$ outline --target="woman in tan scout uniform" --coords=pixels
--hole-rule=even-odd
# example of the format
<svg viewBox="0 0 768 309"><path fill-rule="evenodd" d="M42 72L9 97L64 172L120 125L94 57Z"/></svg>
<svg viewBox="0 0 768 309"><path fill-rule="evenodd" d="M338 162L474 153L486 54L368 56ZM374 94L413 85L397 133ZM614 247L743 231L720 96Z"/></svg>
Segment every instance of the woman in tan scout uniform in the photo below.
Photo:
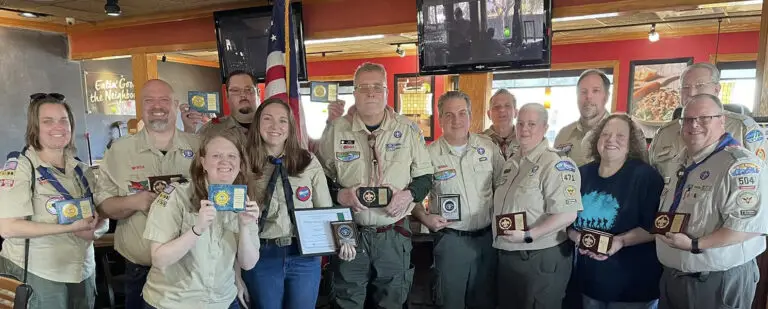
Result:
<svg viewBox="0 0 768 309"><path fill-rule="evenodd" d="M289 106L280 99L267 99L258 108L247 139L252 143L250 154L255 173L254 181L250 182L257 193L256 200L262 203L264 210L260 218L261 232L261 257L254 269L243 272L243 279L248 289L253 307L259 309L303 309L315 307L320 281L320 257L306 257L300 256L291 212L296 208L331 207L332 203L325 176L318 160L307 151L300 147L295 130L296 126ZM355 255L354 247L344 244L339 253L340 258L351 260Z"/></svg>
<svg viewBox="0 0 768 309"><path fill-rule="evenodd" d="M502 172L502 183L496 190L494 196L494 247L499 249L498 262L498 291L500 308L532 308L557 309L561 307L572 265L573 247L566 234L566 227L574 221L581 207L579 170L571 159L558 155L557 151L549 147L544 135L547 129L548 112L541 104L531 103L523 106L520 110L516 130L520 150L508 160ZM509 221L500 221L498 216L514 216L525 215L525 222Z"/></svg>
<svg viewBox="0 0 768 309"><path fill-rule="evenodd" d="M10 153L0 175L0 234L5 239L0 254L0 273L13 275L22 280L25 257L25 239L29 239L29 253L28 282L34 291L29 304L30 309L54 309L58 308L77 309L93 308L95 300L95 262L92 241L107 232L108 224L93 213L91 197L95 179L92 171L87 165L77 161L72 155L74 148L72 137L74 122L71 110L61 94L36 94L31 96L31 102L28 108L28 120L26 136L27 148L20 153ZM63 201L80 199L77 204L87 206L85 217L70 224L60 224L56 205L64 205Z"/></svg>
<svg viewBox="0 0 768 309"><path fill-rule="evenodd" d="M151 241L152 267L142 292L146 308L180 309L185 308L238 308L235 270L253 268L259 258L258 228L256 223L259 209L253 201L246 201L246 211L240 213L217 211L208 197L208 184L245 184L249 168L242 136L231 130L215 130L206 135L190 169L191 182L170 184L152 204L143 237Z"/></svg>

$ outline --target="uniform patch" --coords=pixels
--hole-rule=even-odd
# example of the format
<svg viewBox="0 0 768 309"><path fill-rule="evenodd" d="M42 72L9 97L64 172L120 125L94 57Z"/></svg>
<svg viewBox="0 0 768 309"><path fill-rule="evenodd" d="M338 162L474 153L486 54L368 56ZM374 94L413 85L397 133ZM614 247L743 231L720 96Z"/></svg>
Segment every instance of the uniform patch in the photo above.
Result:
<svg viewBox="0 0 768 309"><path fill-rule="evenodd" d="M559 171L568 171L575 172L576 170L574 164L568 161L563 160L563 161L558 162L555 166L555 169Z"/></svg>
<svg viewBox="0 0 768 309"><path fill-rule="evenodd" d="M162 206L166 206L171 193L175 190L175 186L171 184L169 184L163 191L163 192L159 194L155 201L152 203L154 204L156 203L157 205Z"/></svg>
<svg viewBox="0 0 768 309"><path fill-rule="evenodd" d="M758 203L759 199L757 195L754 191L741 191L737 196L737 205L741 208L750 208L755 207Z"/></svg>
<svg viewBox="0 0 768 309"><path fill-rule="evenodd" d="M559 152L563 152L567 154L572 150L573 145L569 143L568 144L564 144L558 145L555 147Z"/></svg>
<svg viewBox="0 0 768 309"><path fill-rule="evenodd" d="M52 215L57 215L57 211L55 207L55 203L66 199L62 196L56 196L49 198L46 202L46 211Z"/></svg>
<svg viewBox="0 0 768 309"><path fill-rule="evenodd" d="M438 180L442 181L450 179L455 177L456 173L455 169L450 169L438 172L433 175L434 180Z"/></svg>
<svg viewBox="0 0 768 309"><path fill-rule="evenodd" d="M758 174L760 170L758 166L756 164L750 163L741 163L731 168L729 172L730 175L736 177L734 176L739 176L751 174Z"/></svg>
<svg viewBox="0 0 768 309"><path fill-rule="evenodd" d="M340 144L345 145L353 145L355 144L355 140L340 140Z"/></svg>
<svg viewBox="0 0 768 309"><path fill-rule="evenodd" d="M441 165L436 168L440 169L443 169L449 167L446 165Z"/></svg>
<svg viewBox="0 0 768 309"><path fill-rule="evenodd" d="M3 167L3 170L14 170L17 168L18 162L19 161L14 160L10 160L6 162Z"/></svg>
<svg viewBox="0 0 768 309"><path fill-rule="evenodd" d="M386 144L386 151L390 152L395 150L400 149L402 144L400 143L390 143Z"/></svg>
<svg viewBox="0 0 768 309"><path fill-rule="evenodd" d="M399 131L395 131L393 135L396 138L401 138L402 136L402 132L398 130Z"/></svg>
<svg viewBox="0 0 768 309"><path fill-rule="evenodd" d="M480 163L481 162L484 161L487 161L487 157L483 157L479 158Z"/></svg>
<svg viewBox="0 0 768 309"><path fill-rule="evenodd" d="M757 155L760 159L765 161L766 157L766 153L764 149L761 147L762 148L758 148L756 152L756 157Z"/></svg>
<svg viewBox="0 0 768 309"><path fill-rule="evenodd" d="M562 175L562 179L565 181L573 182L577 181L575 179L575 175L572 173L566 173Z"/></svg>
<svg viewBox="0 0 768 309"><path fill-rule="evenodd" d="M537 164L536 166L534 166L531 170L528 175L531 176L532 176L538 171L539 167Z"/></svg>
<svg viewBox="0 0 768 309"><path fill-rule="evenodd" d="M344 162L350 162L356 160L360 158L360 152L355 151L352 151L348 152L337 152L336 155L337 160Z"/></svg>
<svg viewBox="0 0 768 309"><path fill-rule="evenodd" d="M9 189L13 187L14 184L14 180L8 179L0 179L0 188L5 188Z"/></svg>
<svg viewBox="0 0 768 309"><path fill-rule="evenodd" d="M565 192L566 196L570 197L574 197L576 194L576 189L572 186L568 186L565 188Z"/></svg>
<svg viewBox="0 0 768 309"><path fill-rule="evenodd" d="M188 150L183 150L183 152L182 153L185 158L192 158L194 154L192 150L186 149Z"/></svg>
<svg viewBox="0 0 768 309"><path fill-rule="evenodd" d="M764 140L764 134L759 130L755 129L748 132L745 136L745 141L748 143L754 143L759 142Z"/></svg>
<svg viewBox="0 0 768 309"><path fill-rule="evenodd" d="M477 153L481 155L485 154L485 149L483 147L479 147L478 149L477 147Z"/></svg>
<svg viewBox="0 0 768 309"><path fill-rule="evenodd" d="M352 149L356 146L354 145L343 145L342 148L345 149Z"/></svg>
<svg viewBox="0 0 768 309"><path fill-rule="evenodd" d="M701 180L705 180L706 179L710 176L710 172L708 171L705 171L701 172L699 177L700 177Z"/></svg>
<svg viewBox="0 0 768 309"><path fill-rule="evenodd" d="M576 199L567 199L565 204L568 205L572 205L577 203L579 201Z"/></svg>
<svg viewBox="0 0 768 309"><path fill-rule="evenodd" d="M138 165L136 166L132 166L131 169L134 170L141 170L145 168L143 165Z"/></svg>
<svg viewBox="0 0 768 309"><path fill-rule="evenodd" d="M739 190L755 190L756 188L756 181L754 176L742 176L737 178L737 182Z"/></svg>
<svg viewBox="0 0 768 309"><path fill-rule="evenodd" d="M15 174L15 170L4 170L0 171L0 179L13 179Z"/></svg>
<svg viewBox="0 0 768 309"><path fill-rule="evenodd" d="M301 201L306 201L310 199L311 195L311 190L306 186L302 186L296 189L296 198Z"/></svg>

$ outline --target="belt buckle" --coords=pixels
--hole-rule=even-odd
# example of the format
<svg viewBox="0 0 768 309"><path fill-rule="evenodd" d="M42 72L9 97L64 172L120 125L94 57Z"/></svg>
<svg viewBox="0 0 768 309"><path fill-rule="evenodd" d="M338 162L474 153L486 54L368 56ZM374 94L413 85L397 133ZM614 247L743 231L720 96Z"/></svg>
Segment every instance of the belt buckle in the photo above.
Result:
<svg viewBox="0 0 768 309"><path fill-rule="evenodd" d="M283 247L290 246L292 243L292 238L288 237L284 237L286 238L277 238L275 241L276 245L279 247Z"/></svg>

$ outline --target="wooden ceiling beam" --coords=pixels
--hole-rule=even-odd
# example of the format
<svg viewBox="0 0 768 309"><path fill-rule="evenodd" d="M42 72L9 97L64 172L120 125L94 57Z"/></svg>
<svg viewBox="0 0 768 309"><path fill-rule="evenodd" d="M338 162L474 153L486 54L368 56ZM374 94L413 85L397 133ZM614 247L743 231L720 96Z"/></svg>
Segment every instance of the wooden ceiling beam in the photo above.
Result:
<svg viewBox="0 0 768 309"><path fill-rule="evenodd" d="M553 9L553 18L572 17L608 13L623 13L649 11L653 12L685 8L695 8L699 5L708 4L732 2L736 0L619 0L619 1L571 6L557 7Z"/></svg>
<svg viewBox="0 0 768 309"><path fill-rule="evenodd" d="M0 17L0 26L6 27L17 28L47 32L62 33L66 33L66 26L54 23L32 21L20 19Z"/></svg>
<svg viewBox="0 0 768 309"><path fill-rule="evenodd" d="M75 53L71 53L70 58L73 60L81 60L98 58L120 56L138 54L153 54L177 52L188 51L208 51L217 49L217 45L216 41L207 41L209 42L204 42L185 44L177 44L154 46L109 50L93 52Z"/></svg>
<svg viewBox="0 0 768 309"><path fill-rule="evenodd" d="M553 45L575 44L584 43L627 40L648 39L648 30L645 29L640 31L619 33L607 33L597 30L591 30L580 32L569 32L567 36L556 33L553 39ZM707 26L688 27L658 31L662 40L669 37L677 37L708 34L715 34L718 32L717 25ZM728 25L721 28L720 33L745 32L756 31L760 31L760 22L756 23L748 23Z"/></svg>
<svg viewBox="0 0 768 309"><path fill-rule="evenodd" d="M178 55L166 55L166 62L170 62L208 67L215 68L219 68L220 66L218 61L208 61L199 59L195 59L195 57L190 57ZM157 55L158 61L161 61L163 55Z"/></svg>

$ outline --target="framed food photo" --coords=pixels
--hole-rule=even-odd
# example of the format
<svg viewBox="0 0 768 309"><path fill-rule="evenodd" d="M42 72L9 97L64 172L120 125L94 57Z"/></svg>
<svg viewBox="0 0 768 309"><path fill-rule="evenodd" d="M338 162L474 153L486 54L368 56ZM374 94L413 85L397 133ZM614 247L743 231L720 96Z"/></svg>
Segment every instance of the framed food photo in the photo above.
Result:
<svg viewBox="0 0 768 309"><path fill-rule="evenodd" d="M679 78L683 70L694 62L692 57L684 58L630 61L630 75L628 106L628 110L633 119L642 125L646 137L652 137L658 127L673 119L674 110L680 105L680 92L681 82Z"/></svg>
<svg viewBox="0 0 768 309"><path fill-rule="evenodd" d="M433 110L434 102L434 76L420 76L417 74L394 74L396 89L394 92L395 97L394 104L394 110L398 113L407 117L419 126L426 141L434 141L434 114Z"/></svg>

